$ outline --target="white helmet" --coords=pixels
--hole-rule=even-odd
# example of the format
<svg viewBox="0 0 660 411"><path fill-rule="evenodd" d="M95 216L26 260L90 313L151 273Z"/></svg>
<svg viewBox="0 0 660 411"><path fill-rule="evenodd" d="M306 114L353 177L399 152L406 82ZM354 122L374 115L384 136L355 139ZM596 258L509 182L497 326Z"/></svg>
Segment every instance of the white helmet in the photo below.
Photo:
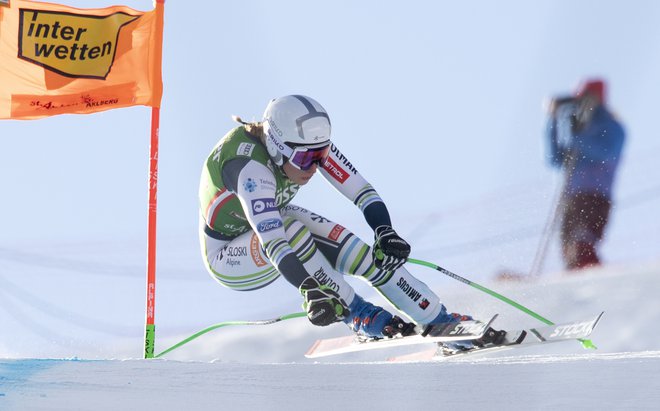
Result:
<svg viewBox="0 0 660 411"><path fill-rule="evenodd" d="M263 124L267 150L276 165L281 166L284 162L284 157L291 156L292 148L302 145L312 145L329 144L331 131L330 120L325 109L316 101L308 97L300 95L290 95L271 100L264 113Z"/></svg>

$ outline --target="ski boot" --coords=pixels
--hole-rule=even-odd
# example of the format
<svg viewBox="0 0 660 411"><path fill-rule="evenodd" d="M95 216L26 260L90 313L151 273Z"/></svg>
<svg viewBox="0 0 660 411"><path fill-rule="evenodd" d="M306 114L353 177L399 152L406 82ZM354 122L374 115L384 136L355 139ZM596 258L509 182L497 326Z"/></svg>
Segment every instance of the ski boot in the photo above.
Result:
<svg viewBox="0 0 660 411"><path fill-rule="evenodd" d="M480 339L440 343L439 345L443 355L449 355L472 350L478 348L499 346L505 341L506 331L502 330L496 330L489 326L488 328ZM472 320L471 316L460 315L452 312L451 316L459 321Z"/></svg>
<svg viewBox="0 0 660 411"><path fill-rule="evenodd" d="M495 347L504 343L507 332L503 330L496 330L491 327L489 327L481 338L473 340L439 343L438 353L444 356L449 356L477 349Z"/></svg>
<svg viewBox="0 0 660 411"><path fill-rule="evenodd" d="M399 317L393 315L381 307L376 306L357 295L349 306L350 315L343 320L357 334L360 339L374 339L391 338L400 335L404 336L414 334L414 324L406 322Z"/></svg>
<svg viewBox="0 0 660 411"><path fill-rule="evenodd" d="M478 345L474 340L460 340L462 341L441 342L437 343L439 352L445 355L451 355L460 352L469 351L480 345ZM469 315L465 315L457 313L446 313L445 309L443 308L439 315L429 325L445 323L453 323L461 321L468 321L473 320L473 317ZM424 332L428 332L428 328Z"/></svg>
<svg viewBox="0 0 660 411"><path fill-rule="evenodd" d="M474 345L478 347L493 346L501 345L504 341L507 333L503 330L496 330L491 327L489 327L481 338L477 339L473 341Z"/></svg>
<svg viewBox="0 0 660 411"><path fill-rule="evenodd" d="M404 321L404 320L397 316L393 316L389 324L384 327L383 333L385 336L390 338L398 336L407 337L405 336L417 335L416 327L414 323Z"/></svg>

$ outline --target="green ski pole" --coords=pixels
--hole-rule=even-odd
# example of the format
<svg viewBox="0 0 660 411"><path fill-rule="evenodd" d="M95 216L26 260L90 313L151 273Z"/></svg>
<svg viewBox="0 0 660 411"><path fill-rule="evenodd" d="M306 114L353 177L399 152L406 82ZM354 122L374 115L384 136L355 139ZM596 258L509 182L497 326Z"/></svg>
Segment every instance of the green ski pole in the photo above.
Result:
<svg viewBox="0 0 660 411"><path fill-rule="evenodd" d="M452 278L488 294L520 310L542 322L548 325L554 325L554 322L551 321L518 303L498 293L472 281L462 277L450 271L435 264L421 260L409 258L407 262L428 267L436 270ZM583 339L578 340L581 342L584 348L593 349L597 348L592 342L591 340Z"/></svg>
<svg viewBox="0 0 660 411"><path fill-rule="evenodd" d="M265 320L241 321L232 321L222 322L208 327L175 344L158 354L153 357L158 358L180 347L205 334L213 330L224 327L238 325L267 325L287 320L306 316L306 312L300 312L296 313L288 314L271 319Z"/></svg>

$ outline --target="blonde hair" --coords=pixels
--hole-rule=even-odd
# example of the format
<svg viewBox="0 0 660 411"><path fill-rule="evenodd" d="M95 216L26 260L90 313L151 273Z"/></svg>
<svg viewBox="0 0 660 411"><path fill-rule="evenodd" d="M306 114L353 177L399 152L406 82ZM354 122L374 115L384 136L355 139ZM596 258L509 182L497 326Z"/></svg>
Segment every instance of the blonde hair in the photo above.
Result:
<svg viewBox="0 0 660 411"><path fill-rule="evenodd" d="M232 115L232 119L237 122L243 125L248 133L258 137L263 140L264 137L263 122L246 122L242 120L239 116Z"/></svg>

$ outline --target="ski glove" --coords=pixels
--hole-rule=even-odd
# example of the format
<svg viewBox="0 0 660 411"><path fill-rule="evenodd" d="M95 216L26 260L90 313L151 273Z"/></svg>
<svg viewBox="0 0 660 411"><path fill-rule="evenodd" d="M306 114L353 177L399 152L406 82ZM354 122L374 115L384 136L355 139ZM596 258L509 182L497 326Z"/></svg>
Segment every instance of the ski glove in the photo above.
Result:
<svg viewBox="0 0 660 411"><path fill-rule="evenodd" d="M375 243L372 252L374 263L377 268L389 271L394 271L403 266L406 262L411 250L410 245L397 234L391 226L384 225L376 228L375 233Z"/></svg>
<svg viewBox="0 0 660 411"><path fill-rule="evenodd" d="M307 317L312 324L319 326L326 326L342 320L349 315L348 305L336 292L329 287L321 284L314 277L309 277L300 285L299 289L304 298L303 308L307 313Z"/></svg>

